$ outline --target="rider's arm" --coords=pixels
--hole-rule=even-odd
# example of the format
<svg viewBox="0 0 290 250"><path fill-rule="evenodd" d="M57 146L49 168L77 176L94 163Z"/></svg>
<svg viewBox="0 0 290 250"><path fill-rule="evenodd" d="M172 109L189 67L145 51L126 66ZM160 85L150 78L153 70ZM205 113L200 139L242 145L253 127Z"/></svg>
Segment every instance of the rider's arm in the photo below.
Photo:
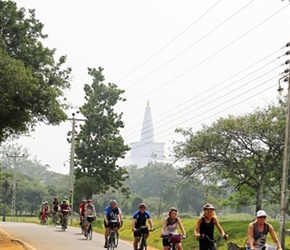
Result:
<svg viewBox="0 0 290 250"><path fill-rule="evenodd" d="M165 231L166 231L167 224L167 220L166 218L163 222L162 227L162 234L163 236Z"/></svg>
<svg viewBox="0 0 290 250"><path fill-rule="evenodd" d="M273 241L276 243L277 247L277 249L282 249L281 245L272 226L272 224L271 226L268 222L267 225L268 223L269 232Z"/></svg>
<svg viewBox="0 0 290 250"><path fill-rule="evenodd" d="M155 228L153 226L153 222L151 218L148 218L148 221L150 225L151 229Z"/></svg>
<svg viewBox="0 0 290 250"><path fill-rule="evenodd" d="M183 235L186 236L186 232L180 219L179 217L177 220L178 225L181 230Z"/></svg>
<svg viewBox="0 0 290 250"><path fill-rule="evenodd" d="M133 218L132 221L132 231L135 231L137 229L135 228L136 222L136 218Z"/></svg>
<svg viewBox="0 0 290 250"><path fill-rule="evenodd" d="M203 219L199 218L196 224L194 231L194 236L196 237L200 237L199 228L200 228L201 220Z"/></svg>
<svg viewBox="0 0 290 250"><path fill-rule="evenodd" d="M225 235L224 231L221 226L217 218L214 218L214 222L221 236L224 237L226 234Z"/></svg>
<svg viewBox="0 0 290 250"><path fill-rule="evenodd" d="M252 250L256 248L254 248L253 233L254 225L253 223L250 223L248 227L248 243L250 247Z"/></svg>

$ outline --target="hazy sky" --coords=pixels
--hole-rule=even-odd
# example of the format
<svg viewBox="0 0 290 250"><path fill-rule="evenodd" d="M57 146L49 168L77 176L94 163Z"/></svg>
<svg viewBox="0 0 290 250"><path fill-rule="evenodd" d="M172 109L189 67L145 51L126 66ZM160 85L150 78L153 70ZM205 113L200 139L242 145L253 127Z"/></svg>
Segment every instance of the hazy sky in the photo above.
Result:
<svg viewBox="0 0 290 250"><path fill-rule="evenodd" d="M155 131L155 141L166 142L166 148L170 148L172 140L182 140L174 132L176 127L200 129L202 124L210 124L222 116L243 114L276 99L279 75L287 66L282 64L290 57L283 56L289 48L283 48L290 39L290 8L289 1L273 0L247 0L242 1L224 0L185 0L181 1L163 0L138 1L134 0L110 1L88 0L82 1L52 0L48 1L30 0L16 0L18 6L36 10L36 16L44 25L44 31L49 37L43 42L47 47L57 49L57 56L67 54L67 65L72 67L72 88L67 94L68 101L77 108L84 102L83 84L92 82L87 73L87 67L103 67L106 81L116 83L120 88L125 90L126 103L117 106L116 111L124 113L123 118L126 128L121 132L127 144L140 140L142 120L148 99L150 103ZM22 138L16 142L25 147L44 164L49 164L54 172L68 173L70 146L66 140L66 134L72 128L69 121L57 127L40 126L30 137ZM69 116L76 110L69 110Z"/></svg>

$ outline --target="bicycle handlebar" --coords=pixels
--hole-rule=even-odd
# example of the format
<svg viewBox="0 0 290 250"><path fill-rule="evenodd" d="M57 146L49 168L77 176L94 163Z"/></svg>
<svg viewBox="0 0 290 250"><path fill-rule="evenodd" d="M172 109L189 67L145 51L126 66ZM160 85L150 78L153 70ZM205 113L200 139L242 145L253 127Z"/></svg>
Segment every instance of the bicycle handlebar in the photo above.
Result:
<svg viewBox="0 0 290 250"><path fill-rule="evenodd" d="M211 242L215 243L219 242L222 238L226 240L228 237L226 234L222 236L221 235L216 238L217 239L212 239L206 234L201 234L200 237L201 239L206 238Z"/></svg>

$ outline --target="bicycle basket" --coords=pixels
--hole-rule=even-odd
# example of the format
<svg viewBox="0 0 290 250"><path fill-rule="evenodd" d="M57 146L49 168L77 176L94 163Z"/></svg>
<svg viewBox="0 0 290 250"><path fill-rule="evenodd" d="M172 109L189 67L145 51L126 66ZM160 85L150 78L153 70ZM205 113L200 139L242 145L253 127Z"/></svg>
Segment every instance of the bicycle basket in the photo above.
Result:
<svg viewBox="0 0 290 250"><path fill-rule="evenodd" d="M139 227L139 232L142 234L148 234L149 232L148 227L141 227L140 229Z"/></svg>
<svg viewBox="0 0 290 250"><path fill-rule="evenodd" d="M109 223L109 227L113 227L111 228L118 227L119 226L119 222L116 220L110 220Z"/></svg>
<svg viewBox="0 0 290 250"><path fill-rule="evenodd" d="M170 234L169 237L169 242L175 244L182 242L181 241L181 236L178 234Z"/></svg>

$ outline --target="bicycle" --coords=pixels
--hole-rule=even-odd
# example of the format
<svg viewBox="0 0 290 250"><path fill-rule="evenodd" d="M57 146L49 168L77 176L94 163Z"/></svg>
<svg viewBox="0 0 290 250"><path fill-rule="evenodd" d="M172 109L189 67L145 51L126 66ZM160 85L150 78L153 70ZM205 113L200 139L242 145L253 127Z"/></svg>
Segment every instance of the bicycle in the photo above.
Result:
<svg viewBox="0 0 290 250"><path fill-rule="evenodd" d="M87 218L88 224L86 232L84 234L87 240L89 238L91 241L93 234L92 223L94 220L94 215L88 215Z"/></svg>
<svg viewBox="0 0 290 250"><path fill-rule="evenodd" d="M183 235L177 234L171 234L162 236L164 238L168 238L168 242L170 243L168 250L176 250L177 248L177 246L176 245L181 242L181 240L185 238L186 237L181 236Z"/></svg>
<svg viewBox="0 0 290 250"><path fill-rule="evenodd" d="M147 246L146 239L145 235L146 235L150 232L148 231L152 231L154 230L153 228L149 229L148 228L147 226L141 226L138 230L138 231L140 234L139 240L138 243L138 250L147 250Z"/></svg>
<svg viewBox="0 0 290 250"><path fill-rule="evenodd" d="M109 223L109 233L107 241L107 250L114 250L115 247L117 247L118 241L118 233L115 229L119 227L119 222L116 220L110 220Z"/></svg>
<svg viewBox="0 0 290 250"><path fill-rule="evenodd" d="M57 223L58 212L57 211L53 211L52 214L52 219L54 227L56 227Z"/></svg>
<svg viewBox="0 0 290 250"><path fill-rule="evenodd" d="M48 221L48 217L47 213L43 212L41 214L41 225L47 225Z"/></svg>
<svg viewBox="0 0 290 250"><path fill-rule="evenodd" d="M207 238L210 243L210 247L209 250L218 250L218 245L219 241L223 238L226 239L226 236L218 236L217 238L213 239L211 239L208 235L204 234L201 234L200 237L201 239L206 238Z"/></svg>
<svg viewBox="0 0 290 250"><path fill-rule="evenodd" d="M63 214L62 215L62 221L61 225L62 227L62 231L65 231L66 227L67 229L68 214L69 210L62 210Z"/></svg>

